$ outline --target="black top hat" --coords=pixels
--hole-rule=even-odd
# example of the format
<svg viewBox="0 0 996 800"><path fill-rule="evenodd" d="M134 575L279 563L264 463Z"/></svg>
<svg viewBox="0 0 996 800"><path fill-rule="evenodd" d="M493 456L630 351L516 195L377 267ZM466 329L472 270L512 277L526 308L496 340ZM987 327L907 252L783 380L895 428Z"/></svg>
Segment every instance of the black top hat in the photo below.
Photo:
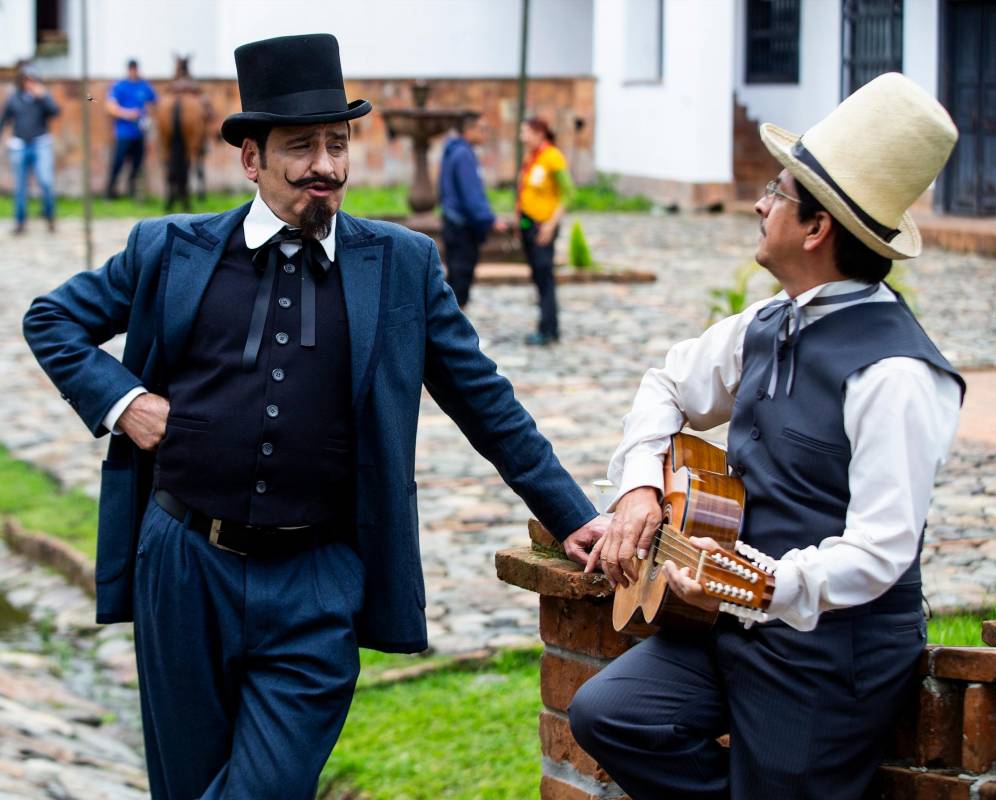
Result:
<svg viewBox="0 0 996 800"><path fill-rule="evenodd" d="M350 120L365 115L373 109L367 100L357 100L347 103L343 82L337 39L329 34L310 34L274 38L242 45L234 51L243 112L229 115L223 122L221 132L226 141L238 147L253 130L262 126L282 126L315 124Z"/></svg>

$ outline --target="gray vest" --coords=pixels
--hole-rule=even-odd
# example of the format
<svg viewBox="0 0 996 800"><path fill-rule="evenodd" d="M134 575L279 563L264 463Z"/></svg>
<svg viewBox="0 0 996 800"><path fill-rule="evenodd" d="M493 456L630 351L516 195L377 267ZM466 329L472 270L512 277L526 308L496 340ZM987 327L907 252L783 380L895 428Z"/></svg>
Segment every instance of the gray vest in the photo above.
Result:
<svg viewBox="0 0 996 800"><path fill-rule="evenodd" d="M795 372L791 395L786 394L790 359L785 345L778 350L778 376L773 398L767 395L773 366L772 355L781 317L762 315L752 321L745 336L742 377L732 415L728 441L728 465L745 482L747 509L741 538L776 559L789 550L818 544L827 537L843 534L850 497L848 475L851 450L844 428L843 401L845 382L850 375L882 359L901 356L919 359L952 375L964 391L964 382L929 339L900 297L899 302L858 303L826 315L800 331L794 345ZM920 607L920 573L918 557L894 587L875 603L906 611Z"/></svg>

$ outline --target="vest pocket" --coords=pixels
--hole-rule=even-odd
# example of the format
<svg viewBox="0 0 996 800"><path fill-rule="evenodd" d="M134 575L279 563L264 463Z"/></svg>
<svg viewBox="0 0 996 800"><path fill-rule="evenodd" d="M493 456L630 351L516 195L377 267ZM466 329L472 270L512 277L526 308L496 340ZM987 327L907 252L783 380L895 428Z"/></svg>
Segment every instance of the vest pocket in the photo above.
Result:
<svg viewBox="0 0 996 800"><path fill-rule="evenodd" d="M199 418L182 416L170 414L167 418L167 427L172 427L195 431L206 431L210 424L210 420Z"/></svg>
<svg viewBox="0 0 996 800"><path fill-rule="evenodd" d="M848 455L848 449L835 444L814 438L801 433L791 428L783 428L782 436L802 446L825 453L835 455Z"/></svg>

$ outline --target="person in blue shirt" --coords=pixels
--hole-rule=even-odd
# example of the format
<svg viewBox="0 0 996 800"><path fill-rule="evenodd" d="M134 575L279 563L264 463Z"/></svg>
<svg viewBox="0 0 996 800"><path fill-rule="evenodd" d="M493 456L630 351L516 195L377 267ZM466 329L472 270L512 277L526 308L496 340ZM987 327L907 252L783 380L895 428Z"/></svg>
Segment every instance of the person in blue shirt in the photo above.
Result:
<svg viewBox="0 0 996 800"><path fill-rule="evenodd" d="M139 76L139 63L133 59L127 63L127 78L114 84L109 92L106 107L114 119L115 145L106 193L108 198L116 198L116 185L118 176L126 161L130 161L131 167L128 183L128 194L135 197L138 175L144 158L145 142L145 131L148 126L148 106L156 102L157 96L151 85Z"/></svg>
<svg viewBox="0 0 996 800"><path fill-rule="evenodd" d="M500 231L508 229L505 222L496 218L488 203L474 147L483 144L489 132L482 117L478 116L464 122L445 144L439 176L439 201L442 209L444 254L447 268L447 279L461 308L466 305L479 255L479 247L492 229Z"/></svg>

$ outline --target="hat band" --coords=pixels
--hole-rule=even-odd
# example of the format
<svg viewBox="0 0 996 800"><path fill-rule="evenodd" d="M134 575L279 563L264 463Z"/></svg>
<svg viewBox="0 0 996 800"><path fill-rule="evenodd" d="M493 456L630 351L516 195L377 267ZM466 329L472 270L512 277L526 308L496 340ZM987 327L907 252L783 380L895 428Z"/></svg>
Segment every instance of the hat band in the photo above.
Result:
<svg viewBox="0 0 996 800"><path fill-rule="evenodd" d="M318 89L297 92L264 98L253 104L257 108L243 108L247 112L262 112L283 115L300 116L327 113L334 113L348 110L345 91L339 89Z"/></svg>
<svg viewBox="0 0 996 800"><path fill-rule="evenodd" d="M893 229L876 221L866 212L837 184L813 155L802 143L801 138L792 147L791 154L801 163L813 171L833 191L838 195L861 222L886 243L890 243L901 231L897 229Z"/></svg>

